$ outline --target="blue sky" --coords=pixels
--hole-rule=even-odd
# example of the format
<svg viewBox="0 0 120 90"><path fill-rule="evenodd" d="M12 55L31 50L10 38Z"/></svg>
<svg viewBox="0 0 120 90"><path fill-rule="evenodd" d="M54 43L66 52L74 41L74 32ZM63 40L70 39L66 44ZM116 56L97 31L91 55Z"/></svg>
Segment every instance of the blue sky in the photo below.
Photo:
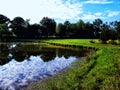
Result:
<svg viewBox="0 0 120 90"><path fill-rule="evenodd" d="M104 22L109 21L107 22L118 20L120 20L120 0L0 0L0 14L2 14L6 16L12 20L14 17L19 16L23 17L25 19L30 19L30 23L39 23L41 19L45 16L55 19L56 22L64 22L65 20L69 20L72 24L72 22L76 22L80 19L84 20L85 22L90 21L91 23L94 19L99 18L101 18Z"/></svg>

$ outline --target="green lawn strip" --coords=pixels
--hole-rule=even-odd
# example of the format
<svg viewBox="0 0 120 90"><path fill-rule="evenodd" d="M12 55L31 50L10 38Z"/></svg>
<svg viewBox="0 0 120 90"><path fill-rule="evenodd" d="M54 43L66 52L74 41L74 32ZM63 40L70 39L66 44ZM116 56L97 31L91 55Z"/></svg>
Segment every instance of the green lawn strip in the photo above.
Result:
<svg viewBox="0 0 120 90"><path fill-rule="evenodd" d="M31 84L28 88L28 90L31 90L37 88L37 90L100 90L98 89L105 90L119 90L120 88L120 48L119 46L111 45L104 45L97 43L92 43L92 45L89 41L91 40L79 39L73 39L75 40L68 39L64 39L66 40L46 40L42 42L55 43L63 44L76 45L85 46L99 48L95 53L87 57L87 59L82 62L80 61L82 60L78 60L73 64L72 68L71 66L68 70L63 71L59 74L45 80L41 81L40 81L36 83ZM96 39L95 41L97 41ZM74 69L73 67L74 65Z"/></svg>
<svg viewBox="0 0 120 90"><path fill-rule="evenodd" d="M96 64L92 70L86 75L84 79L83 79L81 84L83 89L90 90L102 89L105 90L115 90L120 89L119 84L120 84L119 77L119 71L117 67L118 62L117 64L118 56L117 59L114 55L113 57L113 54L119 54L117 53L113 53L109 52L112 50L102 49L102 53L101 54L97 59L96 62L97 60ZM98 50L97 52L99 52Z"/></svg>

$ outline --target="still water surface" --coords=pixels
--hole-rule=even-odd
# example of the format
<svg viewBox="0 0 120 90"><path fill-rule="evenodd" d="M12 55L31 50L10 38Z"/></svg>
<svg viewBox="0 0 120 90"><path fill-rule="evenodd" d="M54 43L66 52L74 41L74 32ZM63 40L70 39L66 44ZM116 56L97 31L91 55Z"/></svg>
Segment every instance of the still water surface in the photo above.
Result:
<svg viewBox="0 0 120 90"><path fill-rule="evenodd" d="M71 64L73 62L79 58L84 56L90 50L84 49L79 49L67 48L63 48L49 47L45 44L41 44L17 43L8 43L6 44L0 44L0 90L19 90L19 89L28 85L32 82L44 79L44 78L49 77L59 72L60 71L65 69L69 67Z"/></svg>

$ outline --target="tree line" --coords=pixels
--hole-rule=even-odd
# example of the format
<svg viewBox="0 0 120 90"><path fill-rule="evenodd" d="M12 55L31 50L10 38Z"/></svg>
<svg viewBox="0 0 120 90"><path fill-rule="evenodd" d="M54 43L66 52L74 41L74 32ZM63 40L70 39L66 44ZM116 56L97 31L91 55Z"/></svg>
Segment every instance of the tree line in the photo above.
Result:
<svg viewBox="0 0 120 90"><path fill-rule="evenodd" d="M57 24L55 20L51 18L47 17L43 17L41 21L39 23L31 24L28 22L30 21L29 19L25 20L21 17L16 17L12 20L11 20L7 17L4 15L0 14L0 40L3 41L13 39L15 38L20 39L35 39L50 38L54 37L55 38L98 38L102 40L104 44L106 41L110 39L113 40L119 39L120 41L120 21L106 22L104 23L100 18L96 19L91 23L92 22L84 22L82 19L78 20L78 22L74 23L70 23L70 22L66 20L64 23L59 23Z"/></svg>

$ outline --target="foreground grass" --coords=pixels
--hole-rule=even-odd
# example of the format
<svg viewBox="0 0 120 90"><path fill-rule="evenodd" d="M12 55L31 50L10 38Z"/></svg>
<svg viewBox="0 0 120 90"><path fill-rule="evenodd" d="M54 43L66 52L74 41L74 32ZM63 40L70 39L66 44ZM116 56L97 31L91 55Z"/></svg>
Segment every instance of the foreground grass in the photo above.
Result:
<svg viewBox="0 0 120 90"><path fill-rule="evenodd" d="M52 43L56 43L70 45L76 45L94 47L99 49L94 53L81 62L81 60L77 60L68 70L60 72L58 75L52 77L36 83L30 85L27 89L30 90L119 90L120 88L120 46L110 45L105 45L101 44L96 40L95 39L95 43L90 43L90 40L86 39L88 40L81 39L83 40L77 39L67 39L63 40L44 40L44 42Z"/></svg>

